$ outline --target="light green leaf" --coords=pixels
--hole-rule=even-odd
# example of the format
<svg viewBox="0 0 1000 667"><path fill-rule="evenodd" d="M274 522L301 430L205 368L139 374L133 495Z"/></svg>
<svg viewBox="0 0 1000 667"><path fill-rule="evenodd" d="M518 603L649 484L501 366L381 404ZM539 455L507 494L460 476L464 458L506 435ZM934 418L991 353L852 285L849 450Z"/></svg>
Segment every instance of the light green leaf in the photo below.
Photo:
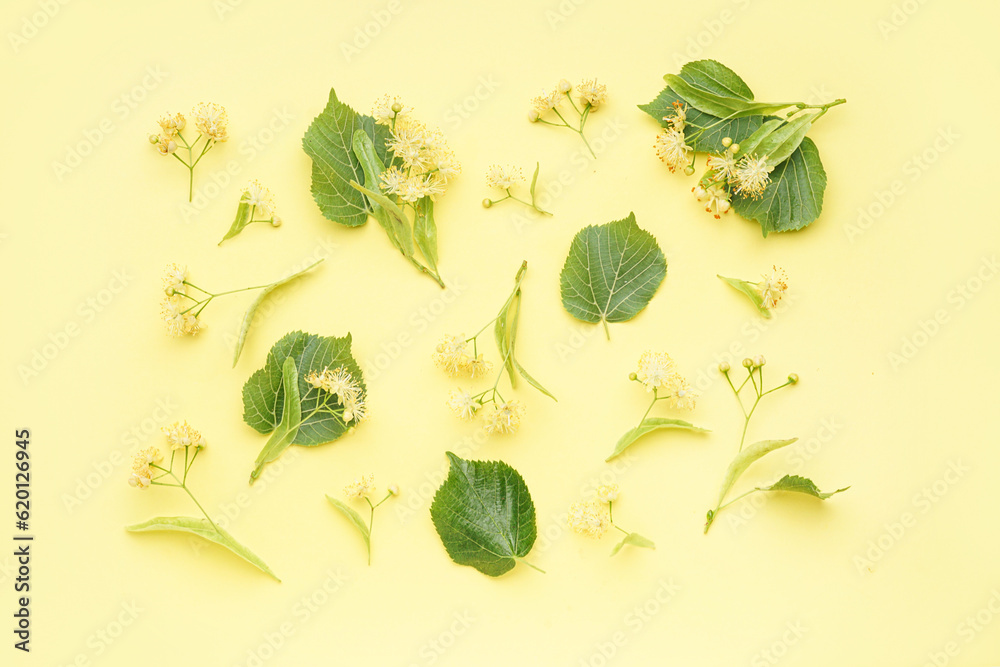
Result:
<svg viewBox="0 0 1000 667"><path fill-rule="evenodd" d="M242 392L244 408L243 418L246 423L260 433L265 434L273 431L281 419L283 411L284 392L283 381L283 366L286 358L290 357L299 358L310 336L300 331L296 331L286 335L274 344L268 354L263 368L254 372L244 385Z"/></svg>
<svg viewBox="0 0 1000 667"><path fill-rule="evenodd" d="M784 123L783 119L777 118L772 118L762 123L752 134L739 141L741 155L756 153L759 145L780 126Z"/></svg>
<svg viewBox="0 0 1000 667"><path fill-rule="evenodd" d="M298 376L295 359L290 356L285 359L282 369L282 386L284 390L282 417L255 462L255 466L250 475L249 483L252 485L259 476L264 466L275 460L291 445L297 434L301 420L301 410L298 381Z"/></svg>
<svg viewBox="0 0 1000 667"><path fill-rule="evenodd" d="M363 226L372 210L363 194L350 186L351 181L360 182L364 180L364 171L353 149L353 139L355 131L362 130L371 138L376 154L384 165L392 164L392 154L386 146L386 140L390 138L390 130L385 126L377 125L372 117L358 113L338 99L335 91L331 89L328 104L322 113L314 119L303 138L303 149L313 159L312 178L312 194L322 213L327 219L349 226Z"/></svg>
<svg viewBox="0 0 1000 667"><path fill-rule="evenodd" d="M370 535L370 530L358 512L338 499L326 494L326 497L330 504L343 514L355 527L361 535L364 542L370 563L371 550Z"/></svg>
<svg viewBox="0 0 1000 667"><path fill-rule="evenodd" d="M654 431L664 429L678 429L704 433L710 430L697 427L686 421L677 419L661 418L645 418L638 426L629 430L619 439L613 452L606 458L607 462L620 455L636 441L643 436Z"/></svg>
<svg viewBox="0 0 1000 667"><path fill-rule="evenodd" d="M626 545L630 545L643 548L655 549L655 543L647 538L637 533L629 533L614 547L610 555L613 557Z"/></svg>
<svg viewBox="0 0 1000 667"><path fill-rule="evenodd" d="M497 461L466 461L447 451L451 467L447 478L436 493L431 508L431 516L436 529L450 557L458 564L471 566L490 576L499 576L511 570L517 562L528 554L536 538L535 509L523 478L507 464Z"/></svg>
<svg viewBox="0 0 1000 667"><path fill-rule="evenodd" d="M245 313L241 323L239 334L236 342L233 363L235 368L245 343L248 332L253 321L256 311L266 298L270 294L276 289L287 283L308 272L320 263L325 259L320 259L307 267L267 286L260 291Z"/></svg>
<svg viewBox="0 0 1000 667"><path fill-rule="evenodd" d="M720 95L710 91L700 80L696 79L696 83L690 83L678 75L668 74L663 77L670 88L693 107L705 113L719 118L732 119L748 116L771 114L788 107L788 104L775 104L755 102L727 95Z"/></svg>
<svg viewBox="0 0 1000 667"><path fill-rule="evenodd" d="M365 194L373 215L382 227L395 247L407 256L412 256L414 251L409 220L395 202L383 192L379 176L385 171L385 167L376 153L371 139L364 130L356 130L353 137L353 150L361 165L365 175L365 185L362 189L353 180L350 185Z"/></svg>
<svg viewBox="0 0 1000 667"><path fill-rule="evenodd" d="M724 281L732 287L745 295L754 305L762 316L769 319L772 317L771 313L764 305L762 297L758 289L756 284L736 278L730 278L717 274L717 277Z"/></svg>
<svg viewBox="0 0 1000 667"><path fill-rule="evenodd" d="M416 216L414 222L413 234L416 244L427 262L429 268L436 272L437 270L438 252L437 229L433 214L433 201L428 197L424 197L416 202Z"/></svg>
<svg viewBox="0 0 1000 667"><path fill-rule="evenodd" d="M185 517L157 517L144 522L128 526L126 530L132 532L173 531L190 533L224 547L253 565L279 582L280 580L262 559L237 541L226 531L203 518Z"/></svg>
<svg viewBox="0 0 1000 667"><path fill-rule="evenodd" d="M530 197L532 202L536 201L535 200L535 191L538 177L540 169L540 162L536 162L536 168L533 174L529 190Z"/></svg>
<svg viewBox="0 0 1000 667"><path fill-rule="evenodd" d="M796 442L797 438L782 440L770 440L757 442L744 448L733 460L728 467L719 495L718 506L722 505L726 496L736 481L749 466L762 457L771 452Z"/></svg>
<svg viewBox="0 0 1000 667"><path fill-rule="evenodd" d="M781 232L801 229L818 218L822 210L824 193L827 179L818 151L812 140L806 137L788 159L774 169L770 175L771 180L759 199L735 195L732 200L734 210L741 216L759 224L765 237L771 232Z"/></svg>
<svg viewBox="0 0 1000 667"><path fill-rule="evenodd" d="M235 218L230 228L224 237L220 240L219 245L224 241L237 235L250 223L251 215L251 207L249 203L245 198L241 197Z"/></svg>
<svg viewBox="0 0 1000 667"><path fill-rule="evenodd" d="M772 485L764 487L756 487L758 491L784 491L801 493L815 497L824 500L836 494L847 490L851 487L845 487L832 492L821 492L813 481L807 478L795 475L786 475Z"/></svg>
<svg viewBox="0 0 1000 667"><path fill-rule="evenodd" d="M408 218L396 203L383 194L369 189L352 180L349 185L353 188L379 204L387 215L385 219L391 227L384 227L395 245L408 257L412 257L414 252L413 240ZM383 217L379 217L380 222Z"/></svg>
<svg viewBox="0 0 1000 667"><path fill-rule="evenodd" d="M542 393L557 401L556 397L530 375L518 361L516 357L516 337L518 329L521 299L521 291L518 287L512 301L512 305L514 311L510 327L510 354L509 359L518 373L522 377L532 386Z"/></svg>
<svg viewBox="0 0 1000 667"><path fill-rule="evenodd" d="M633 212L625 219L598 226L589 226L578 232L573 241L560 277L562 302L566 310L574 317L585 322L603 322L606 335L610 338L607 323L631 320L647 305L666 276L667 266L666 260L653 235L638 227Z"/></svg>
<svg viewBox="0 0 1000 667"><path fill-rule="evenodd" d="M775 129L762 139L755 149L758 156L767 156L767 164L773 167L777 166L786 160L797 150L811 126L816 114L808 112L801 112L775 127ZM741 146L740 155L751 152Z"/></svg>

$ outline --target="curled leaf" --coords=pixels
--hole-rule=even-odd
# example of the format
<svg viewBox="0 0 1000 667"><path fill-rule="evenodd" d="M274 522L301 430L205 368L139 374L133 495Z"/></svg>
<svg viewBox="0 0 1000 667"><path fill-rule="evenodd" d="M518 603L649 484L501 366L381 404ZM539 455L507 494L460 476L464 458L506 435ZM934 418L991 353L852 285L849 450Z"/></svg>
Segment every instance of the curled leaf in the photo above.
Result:
<svg viewBox="0 0 1000 667"><path fill-rule="evenodd" d="M710 432L706 429L697 427L686 421L677 419L661 418L645 418L639 425L625 433L618 441L613 452L604 460L609 461L621 454L644 435L660 429L679 429L697 432Z"/></svg>
<svg viewBox="0 0 1000 667"><path fill-rule="evenodd" d="M759 491L782 491L802 493L808 495L824 500L836 494L847 490L851 487L845 487L832 492L821 492L813 481L807 478L795 475L786 475L769 486L763 487L755 487Z"/></svg>

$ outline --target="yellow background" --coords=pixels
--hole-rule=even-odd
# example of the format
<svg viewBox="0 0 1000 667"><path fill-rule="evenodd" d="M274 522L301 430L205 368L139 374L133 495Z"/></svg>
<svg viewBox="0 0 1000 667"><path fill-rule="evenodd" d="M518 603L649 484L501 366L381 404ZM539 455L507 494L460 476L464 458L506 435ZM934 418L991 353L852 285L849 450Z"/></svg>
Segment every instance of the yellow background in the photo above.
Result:
<svg viewBox="0 0 1000 667"><path fill-rule="evenodd" d="M996 665L1000 659L1000 552L996 513L997 297L993 146L998 58L996 3L710 1L702 3L473 2L42 2L4 2L2 256L4 292L4 486L12 482L14 428L30 427L33 470L32 654L20 654L6 628L3 664L259 664L432 665ZM806 231L763 239L757 226L730 215L716 222L689 195L695 178L669 174L652 152L656 123L636 108L661 90L663 75L700 56L716 58L740 73L761 100L847 100L812 129L829 177L822 217ZM323 219L309 193L311 163L299 142L331 88L361 112L384 92L401 95L421 119L444 129L465 170L437 206L444 292L397 256L376 224L350 230ZM367 369L373 418L350 437L319 449L290 451L258 487L245 485L263 438L242 422L241 386L278 337L293 329L354 337L354 354ZM450 562L428 518L429 499L446 469L444 451L510 462L526 479L537 508L540 537L529 557L546 575L522 566L496 580ZM443 404L454 383L431 365L430 352L443 333L472 332L496 313L522 259L528 261L519 347L524 365L559 397L558 404L522 386L528 415L516 436L483 440ZM572 237L581 228L629 214L656 236L669 261L668 276L646 311L632 322L612 326L612 339L566 315L557 280ZM734 345L734 366L747 354L766 354L769 385L794 370L802 383L763 402L747 439L799 437L801 442L749 469L740 489L796 471L827 489L852 487L828 502L785 495L729 507L706 537L700 530L743 425L729 390L711 370ZM214 545L198 550L181 534L127 534L122 526L157 515L195 513L192 505L171 488L135 493L126 483L132 446L163 443L157 428L176 419L188 419L210 442L190 481L205 507L284 578L280 585ZM232 370L229 339L251 296L230 297L205 311L206 331L195 339L171 339L158 321L161 270L168 261L187 264L194 282L220 290L273 280L311 257L327 259L313 274L286 288L253 329L239 365ZM643 349L668 350L703 394L690 420L713 430L708 437L670 432L649 437L615 468L602 461L646 407L647 394L626 379ZM204 159L195 176L207 202L185 211L186 172L145 143L161 112L187 111L199 101L217 101L229 109L232 139ZM587 124L601 155L589 161L574 134L527 123L528 102L542 87L593 76L608 84L610 101ZM596 541L568 532L561 516L603 476L622 485L616 518L657 541L656 551L629 549L609 560L613 536ZM404 490L377 512L372 567L354 530L323 499L365 471ZM531 169L537 160L554 218L538 218L510 203L484 211L484 169L496 161ZM766 322L715 273L754 279L775 263L787 269L791 287L779 317ZM255 226L218 248L243 186L257 177L275 192L284 228ZM5 629L14 606L12 556L0 557ZM57 165L86 152L68 174Z"/></svg>

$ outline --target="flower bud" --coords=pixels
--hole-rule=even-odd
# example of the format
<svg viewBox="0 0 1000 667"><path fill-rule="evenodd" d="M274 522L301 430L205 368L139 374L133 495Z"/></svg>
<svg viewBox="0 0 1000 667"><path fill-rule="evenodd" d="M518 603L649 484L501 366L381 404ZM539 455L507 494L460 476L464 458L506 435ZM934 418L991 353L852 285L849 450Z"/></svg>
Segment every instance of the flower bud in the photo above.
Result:
<svg viewBox="0 0 1000 667"><path fill-rule="evenodd" d="M564 93L568 93L572 88L572 84L566 79L561 79L558 84L558 88L559 92Z"/></svg>
<svg viewBox="0 0 1000 667"><path fill-rule="evenodd" d="M702 201L706 198L708 194L707 190L703 187L699 185L693 188L692 191L694 195L698 201Z"/></svg>
<svg viewBox="0 0 1000 667"><path fill-rule="evenodd" d="M539 113L535 110L531 110L528 114L528 120L531 122L537 122L539 119Z"/></svg>
<svg viewBox="0 0 1000 667"><path fill-rule="evenodd" d="M403 108L402 104L398 102L394 102L390 107L394 114L398 114L402 112Z"/></svg>
<svg viewBox="0 0 1000 667"><path fill-rule="evenodd" d="M694 174L695 173L695 169L692 165L688 165L684 170L684 173L689 176Z"/></svg>
<svg viewBox="0 0 1000 667"><path fill-rule="evenodd" d="M733 154L734 154L738 153L740 148L739 144L733 143L733 144L729 146L729 151Z"/></svg>
<svg viewBox="0 0 1000 667"><path fill-rule="evenodd" d="M272 218L271 223L273 227L279 227L281 226L283 222L280 216L274 215Z"/></svg>
<svg viewBox="0 0 1000 667"><path fill-rule="evenodd" d="M628 377L630 381L636 381L637 379L637 375L635 372L631 372Z"/></svg>
<svg viewBox="0 0 1000 667"><path fill-rule="evenodd" d="M763 355L758 355L753 358L753 363L754 367L761 367L766 364L766 360Z"/></svg>
<svg viewBox="0 0 1000 667"><path fill-rule="evenodd" d="M390 494L394 496L398 496L400 494L400 490L398 486L399 485L394 484L390 484L387 489Z"/></svg>
<svg viewBox="0 0 1000 667"><path fill-rule="evenodd" d="M749 358L746 358L742 361L742 365L746 368L750 369L753 365L753 361Z"/></svg>
<svg viewBox="0 0 1000 667"><path fill-rule="evenodd" d="M788 375L788 382L792 384L796 384L799 380L799 376L796 373L792 373Z"/></svg>
<svg viewBox="0 0 1000 667"><path fill-rule="evenodd" d="M727 362L721 362L718 367L719 371L723 373L727 373L730 369L731 368L729 363Z"/></svg>
<svg viewBox="0 0 1000 667"><path fill-rule="evenodd" d="M491 207L493 202L489 199L487 198L482 201L482 206L485 208L489 208Z"/></svg>
<svg viewBox="0 0 1000 667"><path fill-rule="evenodd" d="M722 200L717 203L718 213L727 213L731 206L730 202L726 200Z"/></svg>
<svg viewBox="0 0 1000 667"><path fill-rule="evenodd" d="M724 147L728 147L733 143L732 138L727 136L722 139L721 142Z"/></svg>
<svg viewBox="0 0 1000 667"><path fill-rule="evenodd" d="M155 134L150 134L149 133L148 138L149 143L156 145L159 141L159 136Z"/></svg>

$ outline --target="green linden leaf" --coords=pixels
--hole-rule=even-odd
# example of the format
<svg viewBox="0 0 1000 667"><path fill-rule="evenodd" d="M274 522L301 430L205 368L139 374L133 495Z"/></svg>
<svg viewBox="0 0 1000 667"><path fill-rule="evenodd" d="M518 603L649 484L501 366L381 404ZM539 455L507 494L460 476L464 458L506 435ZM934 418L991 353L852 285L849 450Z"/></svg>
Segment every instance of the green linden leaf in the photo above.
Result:
<svg viewBox="0 0 1000 667"><path fill-rule="evenodd" d="M351 334L341 338L319 336L298 331L287 334L274 345L268 354L264 367L254 372L243 387L244 421L260 433L267 434L276 429L282 420L285 389L282 377L282 368L287 358L293 357L297 370L301 414L304 418L298 428L292 444L314 446L334 441L350 429L335 415L326 410L311 414L323 400L325 393L306 382L305 377L313 371L320 372L327 368L333 369L342 366L351 374L365 393L366 389L360 367L351 354Z"/></svg>
<svg viewBox="0 0 1000 667"><path fill-rule="evenodd" d="M760 224L764 236L771 232L781 232L801 229L818 218L822 210L824 193L827 181L827 177L814 142L806 136L791 155L770 173L770 182L758 200L734 194L732 201L733 208L740 216Z"/></svg>
<svg viewBox="0 0 1000 667"><path fill-rule="evenodd" d="M806 494L824 500L836 494L847 490L851 487L845 487L832 492L821 492L813 481L807 478L795 475L786 475L772 485L765 487L755 487L760 491L781 491L796 492Z"/></svg>
<svg viewBox="0 0 1000 667"><path fill-rule="evenodd" d="M580 320L593 323L602 322L609 339L608 322L622 322L632 319L647 305L666 276L667 262L653 235L638 227L633 212L625 219L597 226L589 226L578 232L573 241L560 277L562 302L568 313Z"/></svg>
<svg viewBox="0 0 1000 667"><path fill-rule="evenodd" d="M629 533L614 547L610 555L613 557L626 545L630 545L643 548L655 549L655 543L647 538L637 533Z"/></svg>
<svg viewBox="0 0 1000 667"><path fill-rule="evenodd" d="M281 581L262 559L237 541L227 532L220 527L214 525L205 518L183 517L156 517L141 523L127 526L126 530L131 532L174 531L189 533L222 546L253 565L279 582Z"/></svg>
<svg viewBox="0 0 1000 667"><path fill-rule="evenodd" d="M240 356L246 340L247 335L257 310L266 298L276 289L288 283L311 270L325 259L321 258L307 267L267 286L260 291L245 313L241 323L240 329L234 352L233 367L235 367Z"/></svg>
<svg viewBox="0 0 1000 667"><path fill-rule="evenodd" d="M621 454L637 440L647 434L660 429L680 429L704 433L710 430L697 427L684 420L663 418L646 418L636 427L629 430L619 439L613 452L605 460L610 461Z"/></svg>
<svg viewBox="0 0 1000 667"><path fill-rule="evenodd" d="M338 99L335 91L331 89L328 104L322 113L314 119L303 138L303 149L313 160L311 192L325 218L347 226L359 226L364 224L373 209L366 197L349 185L353 181L359 183L366 181L364 171L354 149L354 135L357 130L363 130L371 139L375 153L384 165L391 164L393 155L385 145L390 136L389 128L376 124L374 118L358 113Z"/></svg>
<svg viewBox="0 0 1000 667"><path fill-rule="evenodd" d="M718 274L716 276L738 291L744 294L754 305L762 316L768 319L772 316L770 311L764 306L764 302L756 284L736 278L729 278Z"/></svg>
<svg viewBox="0 0 1000 667"><path fill-rule="evenodd" d="M430 510L434 525L449 555L456 564L471 566L489 576L499 576L511 570L519 560L528 554L536 539L535 509L523 478L507 464L497 461L466 461L451 452L447 452L451 467L447 478L436 493Z"/></svg>

